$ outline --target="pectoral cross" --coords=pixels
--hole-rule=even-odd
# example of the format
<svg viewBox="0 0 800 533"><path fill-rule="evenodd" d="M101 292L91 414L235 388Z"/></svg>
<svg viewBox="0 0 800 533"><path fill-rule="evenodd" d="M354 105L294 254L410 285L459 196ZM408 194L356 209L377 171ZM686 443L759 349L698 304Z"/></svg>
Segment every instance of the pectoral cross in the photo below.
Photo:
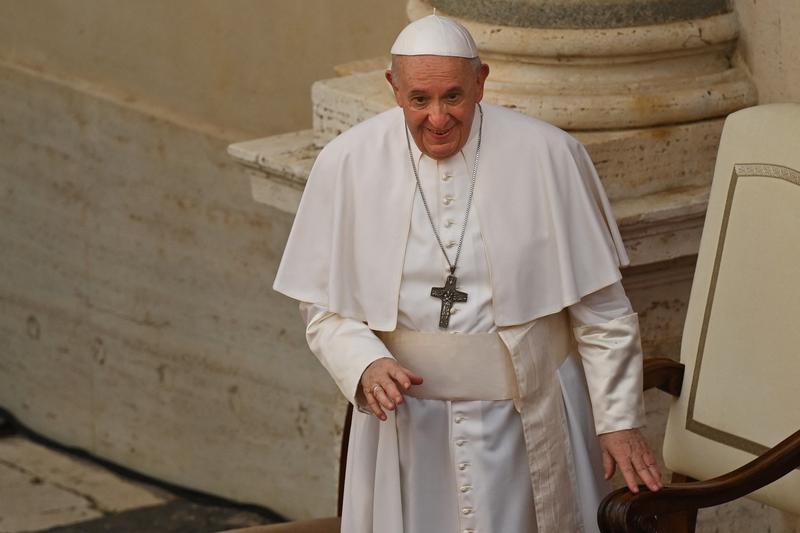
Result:
<svg viewBox="0 0 800 533"><path fill-rule="evenodd" d="M445 329L449 326L450 314L453 303L460 302L467 302L468 293L456 290L457 277L451 274L448 276L444 287L433 287L431 290L431 296L442 299L440 315L439 327Z"/></svg>

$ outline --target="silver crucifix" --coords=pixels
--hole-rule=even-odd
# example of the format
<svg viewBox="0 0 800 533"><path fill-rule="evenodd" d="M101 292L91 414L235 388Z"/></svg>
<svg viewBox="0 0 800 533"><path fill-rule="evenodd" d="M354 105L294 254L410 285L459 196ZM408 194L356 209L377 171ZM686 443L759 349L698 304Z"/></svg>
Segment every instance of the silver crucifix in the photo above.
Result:
<svg viewBox="0 0 800 533"><path fill-rule="evenodd" d="M450 314L453 303L460 302L467 302L468 293L456 290L457 277L452 274L448 276L444 287L433 287L431 290L431 296L442 299L439 326L439 327L445 329L449 326Z"/></svg>

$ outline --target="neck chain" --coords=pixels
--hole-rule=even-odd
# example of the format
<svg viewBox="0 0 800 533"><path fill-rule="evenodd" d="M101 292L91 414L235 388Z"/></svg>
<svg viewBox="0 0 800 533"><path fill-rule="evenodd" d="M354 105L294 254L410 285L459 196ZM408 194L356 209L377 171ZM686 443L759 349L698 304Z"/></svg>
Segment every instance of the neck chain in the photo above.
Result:
<svg viewBox="0 0 800 533"><path fill-rule="evenodd" d="M480 115L479 129L471 182L464 220L455 258L452 264L442 242L424 193L414 159L408 128L405 128L408 150L412 168L420 195L430 224L439 246L450 268L450 273L443 287L432 287L431 296L442 299L439 324L440 328L445 329L449 326L450 314L453 302L467 302L467 293L456 290L457 279L455 273L460 255L474 192L482 137L482 130L483 114L482 109L478 103Z"/></svg>

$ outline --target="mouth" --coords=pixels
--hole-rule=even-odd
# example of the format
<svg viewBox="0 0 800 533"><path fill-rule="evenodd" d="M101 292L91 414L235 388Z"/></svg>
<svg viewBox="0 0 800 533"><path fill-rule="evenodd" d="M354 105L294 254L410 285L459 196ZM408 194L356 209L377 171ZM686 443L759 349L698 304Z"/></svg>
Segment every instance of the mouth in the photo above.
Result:
<svg viewBox="0 0 800 533"><path fill-rule="evenodd" d="M438 139L445 139L453 130L452 126L449 128L442 129L432 128L426 128L426 130L433 138Z"/></svg>

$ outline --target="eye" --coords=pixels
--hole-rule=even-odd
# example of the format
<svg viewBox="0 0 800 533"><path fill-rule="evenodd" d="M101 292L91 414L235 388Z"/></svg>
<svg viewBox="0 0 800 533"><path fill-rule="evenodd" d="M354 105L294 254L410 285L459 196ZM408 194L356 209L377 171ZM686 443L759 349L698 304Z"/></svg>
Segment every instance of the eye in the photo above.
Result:
<svg viewBox="0 0 800 533"><path fill-rule="evenodd" d="M449 103L451 104L456 103L460 100L461 95L458 93L452 93L447 95L446 94L445 100Z"/></svg>
<svg viewBox="0 0 800 533"><path fill-rule="evenodd" d="M417 106L423 106L426 102L426 98L423 96L416 95L418 96L412 96L410 99L412 104L416 105Z"/></svg>

